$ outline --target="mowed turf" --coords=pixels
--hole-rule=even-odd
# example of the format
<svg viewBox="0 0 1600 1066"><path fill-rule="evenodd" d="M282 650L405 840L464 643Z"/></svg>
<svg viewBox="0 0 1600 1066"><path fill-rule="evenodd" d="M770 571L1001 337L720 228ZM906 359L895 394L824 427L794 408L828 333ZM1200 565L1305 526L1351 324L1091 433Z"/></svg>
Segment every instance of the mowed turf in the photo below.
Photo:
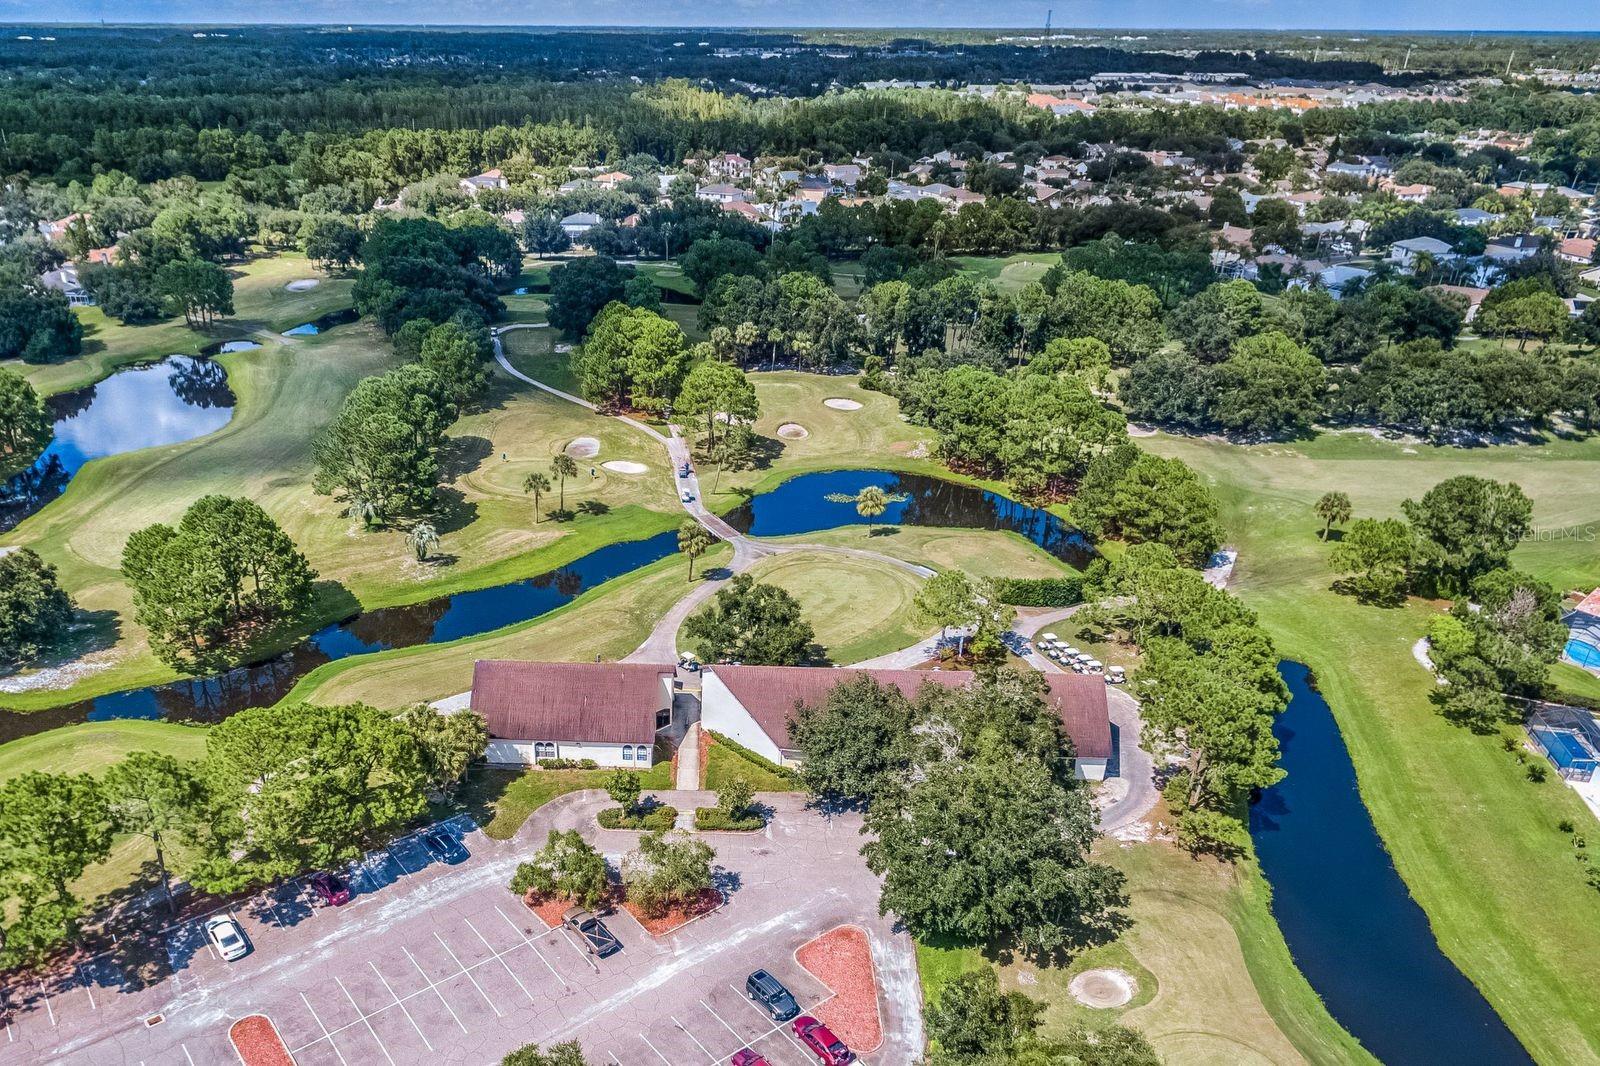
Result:
<svg viewBox="0 0 1600 1066"><path fill-rule="evenodd" d="M800 604L803 617L812 627L825 659L835 664L846 665L908 647L924 637L935 627L917 621L913 602L922 580L906 569L886 562L824 552L795 551L764 560L747 571L756 581L786 589ZM680 633L679 647L693 646L693 639Z"/></svg>
<svg viewBox="0 0 1600 1066"><path fill-rule="evenodd" d="M229 426L197 441L118 456L85 466L64 495L4 537L4 543L32 546L53 564L94 625L77 650L98 650L116 661L67 689L42 689L5 697L7 706L36 708L169 679L177 675L155 659L132 615L131 595L119 572L121 550L130 533L155 521L175 522L190 503L209 492L242 495L261 503L283 525L321 575L318 610L307 629L364 608L411 602L468 588L488 586L554 569L604 544L652 535L675 525L679 517L664 449L636 431L499 374L481 407L453 425L442 463L441 511L431 518L443 538L435 559L419 564L405 541L405 524L367 531L344 515L335 499L312 493L311 443L360 378L398 364L387 341L368 323L354 323L324 334L221 357L239 402ZM565 488L571 521L556 522L547 515L559 505L559 486L540 502L540 521L521 483L531 470L549 471L551 459L579 436L597 439L601 450ZM644 463L644 474L613 473L600 464L615 458Z"/></svg>
<svg viewBox="0 0 1600 1066"><path fill-rule="evenodd" d="M555 661L619 660L643 643L658 618L691 589L684 559L671 557L602 584L567 605L537 619L490 633L449 643L403 649L344 660L321 667L302 680L283 702L305 701L326 705L360 701L383 707L398 708L459 693L470 689L474 662L493 658ZM701 581L703 572L726 562L732 552L719 544L698 561L694 580Z"/></svg>
<svg viewBox="0 0 1600 1066"><path fill-rule="evenodd" d="M1363 435L1329 434L1307 443L1242 447L1211 441L1157 437L1141 443L1162 454L1182 457L1212 483L1221 501L1229 540L1241 553L1233 588L1258 612L1284 655L1311 664L1352 755L1363 800L1410 891L1423 908L1444 951L1478 987L1540 1062L1593 1061L1600 1053L1600 928L1593 920L1598 898L1558 821L1593 827L1593 817L1573 792L1555 779L1533 785L1496 736L1478 736L1441 718L1428 700L1434 682L1411 657L1411 648L1441 607L1414 601L1399 609L1368 608L1329 590L1333 575L1311 505L1327 490L1348 492L1357 516L1389 516L1447 476L1469 474L1517 482L1533 500L1535 534L1515 552L1513 563L1564 589L1600 585L1600 561L1591 538L1600 506L1600 483L1594 476L1600 440L1461 450L1377 441Z"/></svg>
<svg viewBox="0 0 1600 1066"><path fill-rule="evenodd" d="M775 538L761 538L776 543L809 543L869 550L940 570L957 569L978 577L1048 578L1067 576L1076 571L1016 532L934 527L878 525L874 532L864 525L852 525L818 532Z"/></svg>
<svg viewBox="0 0 1600 1066"><path fill-rule="evenodd" d="M143 326L128 326L108 317L95 306L74 309L84 328L83 354L56 364L30 365L11 360L3 365L24 375L43 396L92 384L122 365L162 358L171 354L194 354L220 340L276 333L350 305L352 283L350 279L327 277L300 254L285 254L260 258L232 268L235 312L203 330L189 330L181 317ZM290 291L285 286L301 279L317 279L319 284L308 290Z"/></svg>

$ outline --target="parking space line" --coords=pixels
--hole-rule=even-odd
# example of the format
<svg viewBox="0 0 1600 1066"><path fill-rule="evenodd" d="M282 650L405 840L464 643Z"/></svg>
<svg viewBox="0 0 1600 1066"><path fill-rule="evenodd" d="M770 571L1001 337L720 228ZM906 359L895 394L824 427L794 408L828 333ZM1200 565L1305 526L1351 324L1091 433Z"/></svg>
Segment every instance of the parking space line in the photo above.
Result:
<svg viewBox="0 0 1600 1066"><path fill-rule="evenodd" d="M91 1006L92 1010L98 1010L91 984L85 971L84 967L81 963L76 966L79 977L82 982Z"/></svg>
<svg viewBox="0 0 1600 1066"><path fill-rule="evenodd" d="M390 1066L395 1066L394 1061L382 1039L378 1035L370 1020L370 1016L366 1014L350 993L339 977L335 975L335 980L375 1041L379 1046Z"/></svg>
<svg viewBox="0 0 1600 1066"><path fill-rule="evenodd" d="M424 1033L401 999L394 991L385 977L370 959L369 965L375 974L394 1000L394 1004L400 1008L412 1025L428 1051L433 1053L434 1049Z"/></svg>
<svg viewBox="0 0 1600 1066"><path fill-rule="evenodd" d="M395 852L395 846L403 842L408 837L395 841L388 846L384 850L388 858L396 864L402 871L405 875L410 875L415 872L408 869Z"/></svg>
<svg viewBox="0 0 1600 1066"><path fill-rule="evenodd" d="M300 997L303 1003L324 1034L324 1038L334 1050L342 1066L349 1066L337 1044L332 1038L332 1034L325 1025L312 1007L304 992L299 992ZM303 1047L297 1050L304 1050Z"/></svg>
<svg viewBox="0 0 1600 1066"><path fill-rule="evenodd" d="M657 1056L663 1062L668 1064L668 1066L672 1066L671 1061L664 1055L640 1032L639 1037Z"/></svg>
<svg viewBox="0 0 1600 1066"><path fill-rule="evenodd" d="M436 995L464 1034L468 1031L458 1016L437 986L422 968L406 947L402 946L403 951L423 978L426 984Z"/></svg>
<svg viewBox="0 0 1600 1066"><path fill-rule="evenodd" d="M195 1066L194 1061L191 1054L188 1050L186 1044L180 1044L181 1049L182 1049L189 1066Z"/></svg>
<svg viewBox="0 0 1600 1066"><path fill-rule="evenodd" d="M496 953L496 949L470 921L463 916L463 921L492 953L520 989L531 1003L537 1002L521 981L519 976L510 968L504 957L503 953Z"/></svg>
<svg viewBox="0 0 1600 1066"><path fill-rule="evenodd" d="M699 1041L697 1037L674 1016L669 1015L670 1019L678 1029L691 1039L706 1055L709 1061L714 1065L718 1060L716 1056Z"/></svg>
<svg viewBox="0 0 1600 1066"><path fill-rule="evenodd" d="M607 1053L612 1062L617 1066L622 1066L621 1062L616 1058L615 1054L608 1051Z"/></svg>
<svg viewBox="0 0 1600 1066"><path fill-rule="evenodd" d="M743 1037L713 1008L702 998L699 1003L737 1040L743 1041Z"/></svg>
<svg viewBox="0 0 1600 1066"><path fill-rule="evenodd" d="M52 1028L56 1027L56 1020L50 1002L50 998L41 979L38 984L47 1012Z"/></svg>
<svg viewBox="0 0 1600 1066"><path fill-rule="evenodd" d="M482 997L495 1013L496 1017L504 1017L498 1006L486 993L471 972L460 961L453 951L438 933L434 931L435 938L446 951L457 966L461 974L467 976Z"/></svg>
<svg viewBox="0 0 1600 1066"><path fill-rule="evenodd" d="M495 910L514 930L538 959L543 963L564 989L570 990L570 986L562 976L538 949L535 941L531 938L496 905Z"/></svg>
<svg viewBox="0 0 1600 1066"><path fill-rule="evenodd" d="M589 953L580 946L567 931L565 926L557 927L558 938L570 945L577 954L598 974L599 966Z"/></svg>

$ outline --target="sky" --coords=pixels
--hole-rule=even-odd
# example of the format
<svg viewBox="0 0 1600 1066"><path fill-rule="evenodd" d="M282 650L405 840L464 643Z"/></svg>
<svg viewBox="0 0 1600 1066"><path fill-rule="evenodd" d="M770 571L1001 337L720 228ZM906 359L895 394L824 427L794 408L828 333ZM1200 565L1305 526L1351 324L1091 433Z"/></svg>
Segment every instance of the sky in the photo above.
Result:
<svg viewBox="0 0 1600 1066"><path fill-rule="evenodd" d="M683 26L955 26L1040 26L1051 8L1055 27L1326 29L1421 30L1600 30L1592 0L1218 0L921 0L669 0L50 0L0 0L0 22L34 23L43 16L56 22L290 23Z"/></svg>

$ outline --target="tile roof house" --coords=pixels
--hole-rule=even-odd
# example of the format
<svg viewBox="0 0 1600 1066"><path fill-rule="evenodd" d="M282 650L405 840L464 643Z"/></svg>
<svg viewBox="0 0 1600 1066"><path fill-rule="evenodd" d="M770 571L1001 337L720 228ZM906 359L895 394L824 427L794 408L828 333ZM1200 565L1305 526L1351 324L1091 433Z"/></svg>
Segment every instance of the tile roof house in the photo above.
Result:
<svg viewBox="0 0 1600 1066"><path fill-rule="evenodd" d="M474 196L484 189L505 189L509 187L509 182L497 167L480 174L464 178L459 182L460 188L464 191Z"/></svg>
<svg viewBox="0 0 1600 1066"><path fill-rule="evenodd" d="M1556 253L1557 257L1566 261L1587 265L1594 261L1597 244L1597 240L1590 238L1566 238L1561 241Z"/></svg>
<svg viewBox="0 0 1600 1066"><path fill-rule="evenodd" d="M734 666L708 666L702 674L702 726L728 737L774 761L794 765L799 759L789 734L790 719L799 704L818 705L838 683L862 673L911 697L926 683L954 688L970 684L976 675L967 671L863 670L806 667ZM1105 680L1094 675L1048 674L1048 698L1062 720L1063 731L1073 744L1076 776L1084 779L1103 780L1112 751Z"/></svg>
<svg viewBox="0 0 1600 1066"><path fill-rule="evenodd" d="M646 767L651 765L657 732L670 726L675 683L672 665L625 663L550 663L486 660L475 663L470 709L483 718L491 739L485 757L492 764L530 765L544 759L591 759L603 766Z"/></svg>

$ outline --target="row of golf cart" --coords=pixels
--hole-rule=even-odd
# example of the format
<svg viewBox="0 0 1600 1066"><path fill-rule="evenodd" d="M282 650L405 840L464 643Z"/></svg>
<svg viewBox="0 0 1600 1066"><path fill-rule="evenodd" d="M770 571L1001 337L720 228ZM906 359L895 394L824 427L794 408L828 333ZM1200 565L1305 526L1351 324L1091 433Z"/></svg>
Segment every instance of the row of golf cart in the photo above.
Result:
<svg viewBox="0 0 1600 1066"><path fill-rule="evenodd" d="M1059 639L1056 634L1047 632L1040 635L1034 646L1039 653L1075 673L1102 676L1110 684L1123 684L1126 680L1125 668L1119 666L1107 667L1091 655Z"/></svg>

